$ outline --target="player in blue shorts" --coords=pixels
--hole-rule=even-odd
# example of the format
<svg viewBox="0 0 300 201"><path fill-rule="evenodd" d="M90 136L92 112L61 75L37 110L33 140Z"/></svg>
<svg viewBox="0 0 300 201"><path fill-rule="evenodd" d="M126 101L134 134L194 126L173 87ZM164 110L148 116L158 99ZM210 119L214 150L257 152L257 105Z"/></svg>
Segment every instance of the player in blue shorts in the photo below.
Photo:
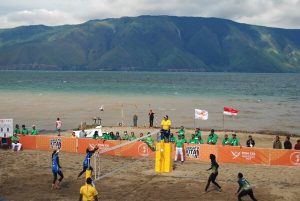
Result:
<svg viewBox="0 0 300 201"><path fill-rule="evenodd" d="M93 170L93 169L90 164L90 161L93 154L98 150L98 146L95 146L91 151L88 147L86 150L86 156L83 162L83 170L78 174L78 178L85 172L86 172L87 169Z"/></svg>
<svg viewBox="0 0 300 201"><path fill-rule="evenodd" d="M59 161L59 149L55 150L54 150L52 154L52 169L53 177L54 177L52 185L52 189L57 188L59 188L59 185L61 181L62 181L64 177L62 171L61 172L61 167ZM56 184L57 179L57 175L61 176L60 177L58 180L58 181Z"/></svg>

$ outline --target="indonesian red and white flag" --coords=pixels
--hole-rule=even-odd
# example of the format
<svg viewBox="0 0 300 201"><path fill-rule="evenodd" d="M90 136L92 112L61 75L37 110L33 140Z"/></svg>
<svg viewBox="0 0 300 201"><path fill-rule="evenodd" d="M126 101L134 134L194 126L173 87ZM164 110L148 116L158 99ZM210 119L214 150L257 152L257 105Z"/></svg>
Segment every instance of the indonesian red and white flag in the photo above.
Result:
<svg viewBox="0 0 300 201"><path fill-rule="evenodd" d="M208 111L205 110L195 109L195 119L206 120L208 119Z"/></svg>
<svg viewBox="0 0 300 201"><path fill-rule="evenodd" d="M233 116L237 116L237 115L240 111L236 109L227 107L224 107L224 111L223 114L226 115Z"/></svg>

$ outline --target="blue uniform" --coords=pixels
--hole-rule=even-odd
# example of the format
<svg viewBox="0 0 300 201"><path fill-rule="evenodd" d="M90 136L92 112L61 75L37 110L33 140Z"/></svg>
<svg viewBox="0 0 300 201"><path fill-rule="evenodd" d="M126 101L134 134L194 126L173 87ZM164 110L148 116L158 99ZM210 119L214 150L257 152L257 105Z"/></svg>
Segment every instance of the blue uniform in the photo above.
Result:
<svg viewBox="0 0 300 201"><path fill-rule="evenodd" d="M94 153L89 151L86 155L86 156L83 162L83 166L86 170L90 165L90 160L93 154Z"/></svg>
<svg viewBox="0 0 300 201"><path fill-rule="evenodd" d="M54 154L53 158L52 159L52 172L54 173L58 173L60 170L59 162L59 158L57 154Z"/></svg>

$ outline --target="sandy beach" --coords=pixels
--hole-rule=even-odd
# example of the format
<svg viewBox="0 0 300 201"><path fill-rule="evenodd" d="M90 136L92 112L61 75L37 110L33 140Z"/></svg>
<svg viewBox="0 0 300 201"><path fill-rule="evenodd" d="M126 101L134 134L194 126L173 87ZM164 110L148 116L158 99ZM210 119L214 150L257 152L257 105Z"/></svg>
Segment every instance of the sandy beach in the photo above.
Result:
<svg viewBox="0 0 300 201"><path fill-rule="evenodd" d="M92 117L98 117L102 118L102 126L117 126L121 122L126 126L133 126L133 114L138 114L138 126L143 127L148 127L148 113L151 108L155 113L155 118L154 125L160 126L160 122L164 115L168 114L174 127L178 127L182 125L188 128L194 128L194 126L206 129L214 128L219 130L223 129L223 106L230 106L241 110L240 114L236 118L226 117L224 129L233 130L265 132L275 133L277 132L295 134L300 135L300 126L299 121L300 105L296 102L286 102L265 100L245 99L235 99L228 97L228 99L224 99L197 97L177 97L143 96L126 96L65 93L35 93L13 92L6 92L0 91L1 98L0 103L1 118L13 118L15 123L26 124L29 129L34 123L39 130L55 131L55 121L58 116L62 119L64 130L77 128L83 122L89 124L93 123ZM205 109L209 112L209 119L206 121L194 120L194 108ZM100 113L99 106L104 105L104 111Z"/></svg>
<svg viewBox="0 0 300 201"><path fill-rule="evenodd" d="M210 163L204 163L186 162L183 164L176 164L176 168L172 173L159 175L155 174L154 169L154 160L146 159L133 163L135 159L128 158L108 157L103 157L101 161L101 172L107 173L115 168L132 162L132 165L119 172L114 173L112 176L96 181L96 187L100 194L100 200L110 201L127 200L154 200L214 200L219 201L230 200L236 200L235 193L237 189L236 176L237 172L242 171L253 187L255 195L258 200L271 201L296 201L300 196L298 179L300 175L300 168L296 167L277 167L229 164L220 164L219 175L217 180L224 190L221 192L217 192L212 185L208 193L204 193L205 185L209 172L204 171L209 167ZM55 190L51 190L52 173L51 172L51 152L37 151L29 151L15 152L0 150L0 161L1 165L0 178L0 198L5 200L14 201L30 200L31 201L39 200L50 201L54 200L59 201L77 200L79 195L79 188L84 183L83 178L76 181L76 176L80 170L82 161L84 156L79 154L61 153L60 158L62 167L65 177L61 185L61 189Z"/></svg>

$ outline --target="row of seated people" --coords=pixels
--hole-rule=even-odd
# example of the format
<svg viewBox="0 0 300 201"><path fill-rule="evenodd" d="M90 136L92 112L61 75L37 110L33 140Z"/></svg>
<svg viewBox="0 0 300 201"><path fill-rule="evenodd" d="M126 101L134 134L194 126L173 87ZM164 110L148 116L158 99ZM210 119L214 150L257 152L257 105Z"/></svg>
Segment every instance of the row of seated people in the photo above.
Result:
<svg viewBox="0 0 300 201"><path fill-rule="evenodd" d="M16 124L15 127L14 133L18 134L29 135L29 134L32 135L38 135L39 131L37 130L35 125L32 125L32 127L31 131L28 130L24 124L23 123L21 130L18 124Z"/></svg>

